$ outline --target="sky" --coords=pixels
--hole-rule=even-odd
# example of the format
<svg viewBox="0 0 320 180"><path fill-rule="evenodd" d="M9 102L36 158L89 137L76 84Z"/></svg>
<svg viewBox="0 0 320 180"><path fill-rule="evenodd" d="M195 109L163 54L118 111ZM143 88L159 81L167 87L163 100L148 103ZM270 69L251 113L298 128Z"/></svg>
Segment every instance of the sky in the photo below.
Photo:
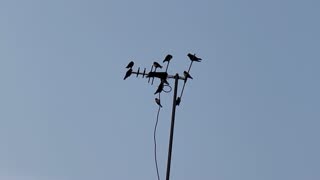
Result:
<svg viewBox="0 0 320 180"><path fill-rule="evenodd" d="M315 0L271 0L267 1L241 0L164 0L160 1L144 0L57 0L53 1L33 0L1 0L0 8L0 179L13 180L95 180L110 179L115 180L134 179L145 180L156 179L153 151L153 131L158 107L154 101L158 80L152 85L141 77L130 77L124 81L125 67L130 60L135 61L134 71L139 67L149 69L153 61L161 62L168 53L173 55L168 72L181 74L190 65L187 53L195 53L204 60L194 64L190 72L194 79L187 82L181 104L177 108L171 170L171 180L217 179L222 180L302 180L320 180L320 130L320 86L319 82L320 2ZM161 180L165 178L173 92L160 94L162 106L157 132L158 161ZM182 85L180 81L179 93Z"/></svg>

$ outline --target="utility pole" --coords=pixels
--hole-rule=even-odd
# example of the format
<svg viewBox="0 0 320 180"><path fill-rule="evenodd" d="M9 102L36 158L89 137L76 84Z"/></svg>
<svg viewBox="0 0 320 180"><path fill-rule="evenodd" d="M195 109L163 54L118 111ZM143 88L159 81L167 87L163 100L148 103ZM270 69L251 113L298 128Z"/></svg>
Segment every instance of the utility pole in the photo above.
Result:
<svg viewBox="0 0 320 180"><path fill-rule="evenodd" d="M162 91L167 92L163 90L164 84L165 84L170 87L170 86L167 80L170 79L174 79L174 86L172 110L171 123L169 139L168 156L167 163L166 180L170 180L171 160L172 155L173 139L174 132L175 118L176 106L180 105L184 89L188 79L193 79L189 73L190 73L191 67L194 61L195 62L201 62L202 59L197 57L195 54L189 54L191 53L187 54L191 62L188 71L183 71L183 76L179 76L178 72L174 75L169 75L167 72L170 62L172 58L172 55L168 54L163 61L163 62L167 62L166 72L156 72L157 68L162 68L162 67L159 63L155 62L153 64L149 73L146 73L146 69L145 67L143 72L140 72L140 66L137 71L133 71L134 62L132 60L127 66L128 70L125 75L124 80L131 76L132 74L136 74L136 78L137 77L141 74L144 79L144 77L148 78L148 84L150 81L150 79L152 79L151 83L152 85L154 81L154 77L160 79L160 83L157 90L154 94L161 93ZM181 93L179 97L177 97L178 85L179 80L183 80L184 82L183 87ZM154 66L154 71L153 69Z"/></svg>
<svg viewBox="0 0 320 180"><path fill-rule="evenodd" d="M179 76L177 73L174 78L175 78L175 84L174 89L173 102L172 111L171 124L169 140L168 158L167 163L166 180L169 180L170 178L171 161L172 151L173 140L174 128L175 118L176 104L177 94L178 84Z"/></svg>

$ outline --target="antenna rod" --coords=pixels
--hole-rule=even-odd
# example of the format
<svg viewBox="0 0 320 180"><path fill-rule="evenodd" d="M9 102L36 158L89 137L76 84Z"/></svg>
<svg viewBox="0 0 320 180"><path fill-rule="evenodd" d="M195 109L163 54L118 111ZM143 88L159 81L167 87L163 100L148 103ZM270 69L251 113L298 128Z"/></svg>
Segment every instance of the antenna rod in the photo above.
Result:
<svg viewBox="0 0 320 180"><path fill-rule="evenodd" d="M173 99L172 116L171 121L171 125L169 141L168 157L167 164L166 180L169 180L170 178L170 173L171 161L172 151L173 139L174 129L175 117L176 105L177 93L178 85L179 75L177 74L174 76L175 80L174 92Z"/></svg>

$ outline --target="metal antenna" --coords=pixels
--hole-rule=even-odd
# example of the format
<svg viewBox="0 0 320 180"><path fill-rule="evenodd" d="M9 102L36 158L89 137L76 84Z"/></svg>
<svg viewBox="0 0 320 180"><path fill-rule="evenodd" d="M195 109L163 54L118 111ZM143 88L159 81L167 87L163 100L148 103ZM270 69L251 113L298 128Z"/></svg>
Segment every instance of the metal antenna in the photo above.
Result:
<svg viewBox="0 0 320 180"><path fill-rule="evenodd" d="M187 55L189 58L191 62L188 71L184 71L183 76L179 76L178 72L174 75L169 75L167 72L170 62L172 58L172 55L168 54L163 61L163 63L167 62L166 70L164 72L158 71L157 73L156 69L158 68L162 68L162 67L159 63L155 62L153 64L149 73L145 73L146 69L145 67L143 73L140 72L140 68L139 66L138 71L133 71L133 61L130 62L126 68L128 68L128 70L125 75L124 80L133 74L137 74L136 75L137 78L140 74L144 79L144 77L148 78L148 83L150 82L150 78L152 78L151 86L153 83L154 78L159 78L160 80L160 84L155 94L160 93L163 91L166 92L163 89L164 84L168 82L167 80L170 79L174 79L174 89L171 122L169 141L168 153L167 166L166 176L166 180L170 180L171 159L172 155L173 138L174 130L175 118L176 106L180 104L184 89L188 79L192 79L191 74L190 76L190 71L194 61L199 62L203 59L197 57L196 54L194 54L188 53ZM178 85L179 80L183 80L184 81L183 86L180 97L177 97ZM153 72L153 68L155 69Z"/></svg>

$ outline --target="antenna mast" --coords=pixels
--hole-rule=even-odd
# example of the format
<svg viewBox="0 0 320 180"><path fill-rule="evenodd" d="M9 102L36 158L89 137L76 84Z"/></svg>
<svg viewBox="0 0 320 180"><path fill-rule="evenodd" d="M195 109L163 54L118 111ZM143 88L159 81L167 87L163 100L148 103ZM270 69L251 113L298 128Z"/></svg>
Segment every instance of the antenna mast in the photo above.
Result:
<svg viewBox="0 0 320 180"><path fill-rule="evenodd" d="M160 83L158 87L158 88L154 94L161 93L163 90L164 84L169 85L168 80L169 79L174 79L174 88L173 101L172 110L171 123L169 141L168 156L167 163L166 180L170 180L171 159L172 155L173 138L174 130L175 118L176 106L180 105L184 89L188 79L193 79L189 73L191 69L193 62L201 62L202 59L197 57L196 54L192 54L191 53L187 54L191 62L188 71L183 71L183 76L179 76L178 72L174 75L169 75L167 72L170 62L172 58L172 55L168 54L163 61L163 63L167 62L166 71L164 72L159 72L155 71L159 68L160 70L162 67L158 62L154 62L149 73L146 73L146 69L145 67L143 72L144 73L140 72L140 66L137 71L133 71L134 62L132 60L127 66L128 70L125 75L124 80L126 79L133 74L137 74L136 75L137 78L140 74L144 79L144 77L148 78L148 84L152 78L151 84L153 84L154 80L154 78L158 78L160 79ZM181 96L177 97L178 84L179 80L184 80L183 87L181 92ZM156 98L156 102L161 106L160 104L160 100Z"/></svg>

